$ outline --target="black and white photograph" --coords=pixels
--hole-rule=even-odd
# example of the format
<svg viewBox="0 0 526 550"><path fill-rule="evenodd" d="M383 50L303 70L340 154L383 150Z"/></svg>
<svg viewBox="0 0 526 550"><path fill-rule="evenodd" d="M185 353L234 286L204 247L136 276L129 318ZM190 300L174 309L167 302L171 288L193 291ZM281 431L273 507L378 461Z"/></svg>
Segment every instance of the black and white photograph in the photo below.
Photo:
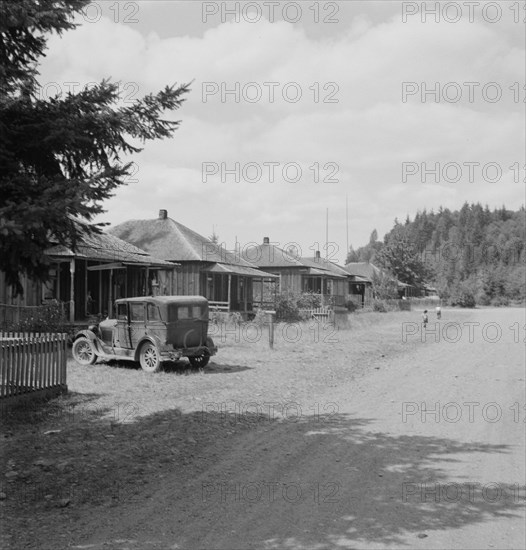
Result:
<svg viewBox="0 0 526 550"><path fill-rule="evenodd" d="M8 550L514 550L526 547L526 0L471 1L335 0L0 0L0 548Z"/></svg>

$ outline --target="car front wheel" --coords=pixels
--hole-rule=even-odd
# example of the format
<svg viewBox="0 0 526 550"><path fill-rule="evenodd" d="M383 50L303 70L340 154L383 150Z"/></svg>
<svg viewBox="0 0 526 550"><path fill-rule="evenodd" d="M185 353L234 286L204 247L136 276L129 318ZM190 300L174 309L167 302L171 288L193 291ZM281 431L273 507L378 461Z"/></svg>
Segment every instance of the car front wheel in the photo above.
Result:
<svg viewBox="0 0 526 550"><path fill-rule="evenodd" d="M97 360L97 356L94 351L91 343L89 339L85 337L78 337L74 342L72 348L72 353L75 360L80 364L85 366L94 364Z"/></svg>
<svg viewBox="0 0 526 550"><path fill-rule="evenodd" d="M143 344L140 350L139 360L142 369L147 372L152 373L159 371L161 363L160 359L160 355L158 350L156 346L150 342L148 342Z"/></svg>

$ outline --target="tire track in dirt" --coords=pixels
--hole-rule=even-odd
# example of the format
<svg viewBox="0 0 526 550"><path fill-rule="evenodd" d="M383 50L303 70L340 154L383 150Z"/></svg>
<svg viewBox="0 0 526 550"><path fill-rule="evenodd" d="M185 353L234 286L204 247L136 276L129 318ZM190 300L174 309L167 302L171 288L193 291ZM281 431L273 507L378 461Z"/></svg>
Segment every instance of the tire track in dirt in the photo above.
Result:
<svg viewBox="0 0 526 550"><path fill-rule="evenodd" d="M316 393L317 402L332 400L341 405L336 415L302 418L299 422L261 420L233 439L218 460L182 484L167 478L139 508L123 508L115 522L90 540L93 549L127 534L138 543L125 543L129 547L173 548L382 548L397 547L432 548L517 548L524 545L524 502L514 492L515 485L524 485L524 423L515 421L513 403L524 404L524 344L514 341L512 331L504 332L500 342L427 342L409 348L406 354L374 361L367 376ZM459 316L460 322L500 323L503 328L525 319L523 310L482 310ZM408 404L441 404L438 422L433 415L410 414L402 421L404 403L408 414ZM483 405L498 403L504 415L500 422L489 422L491 408L486 408L487 418L481 417ZM448 421L458 409L449 403L459 404L464 415L457 422ZM478 403L470 422L465 402ZM467 488L459 498L451 492L458 487ZM495 498L495 486L507 494ZM438 502L433 491L438 483Z"/></svg>

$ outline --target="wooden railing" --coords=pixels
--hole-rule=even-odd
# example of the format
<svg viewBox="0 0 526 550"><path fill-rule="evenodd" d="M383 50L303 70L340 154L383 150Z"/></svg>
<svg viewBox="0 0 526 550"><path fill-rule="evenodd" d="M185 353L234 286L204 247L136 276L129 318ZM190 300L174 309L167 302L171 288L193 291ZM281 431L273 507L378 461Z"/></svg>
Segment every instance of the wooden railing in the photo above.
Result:
<svg viewBox="0 0 526 550"><path fill-rule="evenodd" d="M218 301L210 301L209 299L209 310L211 311L228 312L229 310L229 304L228 302Z"/></svg>
<svg viewBox="0 0 526 550"><path fill-rule="evenodd" d="M19 333L0 332L0 402L5 399L26 396L34 397L47 396L51 397L67 390L66 381L66 349L67 335L51 333L47 334Z"/></svg>
<svg viewBox="0 0 526 550"><path fill-rule="evenodd" d="M361 308L365 305L365 300L363 299L361 294L348 294L346 298L348 302L350 302L354 303L357 308Z"/></svg>

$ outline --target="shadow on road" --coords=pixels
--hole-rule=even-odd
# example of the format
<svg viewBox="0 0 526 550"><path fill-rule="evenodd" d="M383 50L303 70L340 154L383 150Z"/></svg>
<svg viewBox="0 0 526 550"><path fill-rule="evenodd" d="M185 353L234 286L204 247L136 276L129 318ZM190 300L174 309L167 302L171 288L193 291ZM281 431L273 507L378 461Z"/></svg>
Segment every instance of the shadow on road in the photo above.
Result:
<svg viewBox="0 0 526 550"><path fill-rule="evenodd" d="M136 418L131 408L124 419L89 406L95 395L69 394L51 414L7 417L3 471L15 472L3 486L7 532L16 546L34 547L46 539L51 549L65 544L64 532L70 545L107 543L113 548L140 547L147 541L151 548L165 548L177 543L181 548L357 548L365 542L380 545L402 545L405 536L426 537L434 530L452 530L494 519L518 516L524 505L524 493L516 485L493 480L485 486L477 485L473 479L453 480L447 470L453 464L480 459L480 455L509 453L507 446L481 443L464 443L450 439L413 435L399 436L373 431L372 420L340 414L320 415L313 411L294 415L290 408L285 418L247 406L245 410L226 411L209 403L200 411L184 414L178 408ZM71 523L81 516L83 523L74 529ZM59 431L52 435L44 435L50 426ZM70 499L66 507L56 505L66 499ZM45 469L39 461L44 454L46 458ZM42 488L29 494L27 487ZM133 543L127 537L133 531Z"/></svg>

